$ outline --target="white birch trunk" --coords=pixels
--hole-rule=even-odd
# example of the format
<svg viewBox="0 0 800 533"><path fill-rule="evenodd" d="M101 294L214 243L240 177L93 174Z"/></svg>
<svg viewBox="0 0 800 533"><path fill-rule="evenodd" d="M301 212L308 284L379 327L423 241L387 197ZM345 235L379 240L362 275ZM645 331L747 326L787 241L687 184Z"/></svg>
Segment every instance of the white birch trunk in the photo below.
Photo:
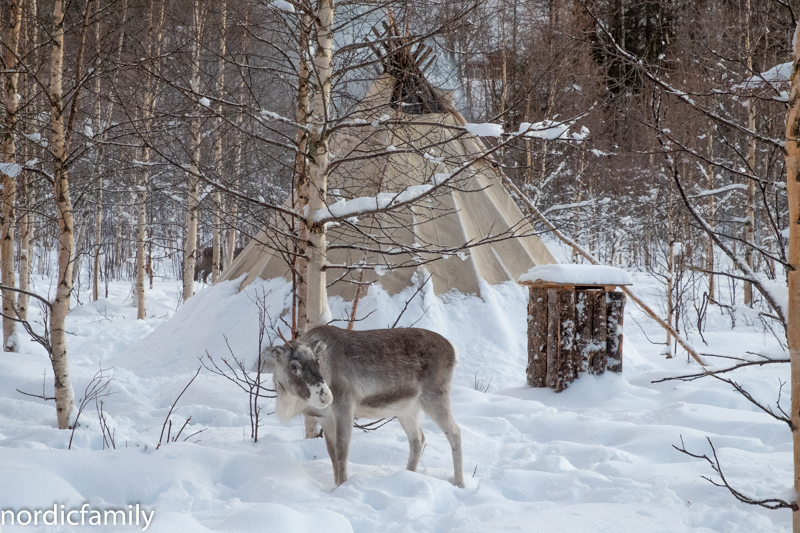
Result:
<svg viewBox="0 0 800 533"><path fill-rule="evenodd" d="M708 295L713 301L715 298L715 276L713 273L715 267L714 248L714 240L709 235L707 246L707 253L706 268L709 272L708 277ZM713 229L715 226L715 204L714 195L710 193L708 203L708 216L709 226ZM707 173L707 190L714 190L714 168L713 164L709 163ZM708 155L709 162L713 160L713 124L710 125L709 132Z"/></svg>
<svg viewBox="0 0 800 533"><path fill-rule="evenodd" d="M307 301L308 297L307 276L307 242L309 233L307 225L301 222L298 234L297 254L295 264L295 276L296 327L299 333L306 331L307 321ZM298 72L298 98L297 119L299 124L307 124L310 114L309 86L310 80L310 71L308 61L308 37L309 19L306 15L300 22L300 36L301 48ZM297 140L298 150L295 160L295 187L296 201L293 207L300 213L304 213L309 205L309 196L310 192L307 171L307 161L305 153L307 147L308 135L305 131L299 129L297 133Z"/></svg>
<svg viewBox="0 0 800 533"><path fill-rule="evenodd" d="M218 280L221 270L221 246L220 229L222 222L222 199L220 190L216 190L213 195L212 234L212 284ZM226 29L226 5L223 1L221 9L221 34L219 44L219 69L217 79L217 94L220 99L224 97L225 83L224 72L226 49L225 33ZM219 177L222 173L222 104L219 103L217 109L217 129L214 146L214 156Z"/></svg>
<svg viewBox="0 0 800 533"><path fill-rule="evenodd" d="M20 221L20 250L19 285L21 290L30 291L30 284L32 257L33 214L29 211L35 204L33 188L31 187L27 173L23 173L21 182L22 188L22 199L24 207ZM38 50L38 34L35 24L37 17L37 0L28 0L29 9L25 17L26 35L26 46L28 50ZM20 319L27 320L28 316L29 296L23 293L19 293L17 301L17 313ZM25 90L29 91L30 82L22 84ZM33 133L31 126L26 124L27 133ZM38 109L34 103L34 109ZM26 157L28 149L26 146Z"/></svg>
<svg viewBox="0 0 800 533"><path fill-rule="evenodd" d="M32 196L33 190L30 186L27 174L23 172L22 181L22 193L24 200L24 210L20 218L19 283L20 289L26 291L30 291L31 259L31 254L32 216L29 212L30 206L34 205ZM29 295L20 292L17 302L17 315L22 320L27 320L28 316Z"/></svg>
<svg viewBox="0 0 800 533"><path fill-rule="evenodd" d="M102 222L103 212L102 208L103 194L103 186L102 175L99 175L97 182L98 190L97 194L94 225L95 223L94 240L93 261L92 278L92 301L98 301L100 292L100 264L102 244Z"/></svg>
<svg viewBox="0 0 800 533"><path fill-rule="evenodd" d="M94 163L93 167L97 186L96 202L94 222L94 236L92 278L92 301L98 301L100 292L100 261L102 241L102 219L103 213L102 209L103 193L103 177L100 171L100 156L102 149L96 145L93 147L94 157ZM102 126L100 98L97 98L94 107L94 121L93 123L95 135L99 134ZM100 23L97 23L95 29L95 38L96 54L100 53L99 47L100 35ZM101 88L101 77L97 76L94 85L95 94L99 95Z"/></svg>
<svg viewBox="0 0 800 533"><path fill-rule="evenodd" d="M793 56L793 69L786 125L786 143L785 147L787 176L787 192L789 208L789 241L788 260L790 268L788 275L788 291L789 295L787 323L787 337L790 354L791 378L791 420L794 427L793 439L794 485L796 493L800 495L800 74L797 69L800 64L800 24L795 33L795 46ZM793 511L793 533L800 533L800 511Z"/></svg>
<svg viewBox="0 0 800 533"><path fill-rule="evenodd" d="M226 268L229 268L234 259L237 236L237 232L236 228L238 213L238 199L233 196L230 199L230 206L228 210L228 218L230 222L230 227L228 231L227 244L227 249ZM240 130L242 122L242 114L240 113L237 120L236 146L234 152L234 172L235 174L233 186L234 190L238 187L239 177L241 173L242 163L241 134Z"/></svg>
<svg viewBox="0 0 800 533"><path fill-rule="evenodd" d="M16 164L16 131L19 102L17 97L18 89L17 55L24 0L11 0L5 15L6 34L4 38L5 57L4 62L6 70L5 77L5 118L3 126L2 163L12 165ZM0 260L3 286L16 287L14 264L15 244L16 200L16 181L18 172L10 170L2 175L3 189L3 202L1 211L2 223L0 229ZM16 316L16 292L9 290L2 290L3 325L3 350L8 351L18 351L13 336L16 322L11 318Z"/></svg>
<svg viewBox="0 0 800 533"><path fill-rule="evenodd" d="M328 108L330 101L334 5L333 0L320 0L319 8L315 19L316 55L314 60L315 72L313 107L311 121L312 131L308 141L310 189L308 217L326 206L326 199L329 160L327 121ZM309 246L307 252L307 329L328 323L332 319L327 300L326 276L327 248L325 228L323 224L311 223L308 228Z"/></svg>
<svg viewBox="0 0 800 533"><path fill-rule="evenodd" d="M193 285L195 273L197 232L198 222L197 216L198 206L198 194L199 184L198 179L201 142L201 123L199 118L196 114L191 123L191 159L188 180L185 224L186 228L186 237L184 253L183 278L183 302L189 299L194 293ZM202 31L201 11L200 0L194 0L194 32L192 48L192 73L191 86L195 94L199 93L200 77L200 42Z"/></svg>
<svg viewBox="0 0 800 533"><path fill-rule="evenodd" d="M746 218L744 228L745 254L745 262L753 271L754 265L754 233L755 215L754 211L755 197L755 182L748 178L748 183L746 203ZM753 75L753 57L750 34L750 22L751 0L746 0L745 11L745 48L747 69ZM748 155L747 160L750 173L755 174L756 146L756 138L751 135L748 140ZM751 96L748 100L748 117L747 126L749 130L755 131L755 120L756 116L755 105L755 99ZM752 308L753 302L753 287L751 282L744 281L744 304Z"/></svg>
<svg viewBox="0 0 800 533"><path fill-rule="evenodd" d="M137 308L137 320L142 320L146 318L145 270L146 217L147 201L147 190L149 178L149 170L147 164L150 157L150 148L146 143L142 148L142 161L146 164L142 166L140 174L140 180L137 189L137 212L136 235L135 278L135 289Z"/></svg>
<svg viewBox="0 0 800 533"><path fill-rule="evenodd" d="M137 306L137 319L142 320L146 318L145 273L146 275L145 246L147 238L147 191L149 179L150 145L150 123L153 113L158 86L152 75L148 76L143 97L143 126L146 137L142 147L142 167L137 192L136 256L135 265L135 287ZM155 25L158 29L155 35L149 35L146 47L146 57L152 57L154 46L158 54L163 28L164 6L160 1L160 19L154 23L155 2L151 0L149 8L148 25L152 29Z"/></svg>
<svg viewBox="0 0 800 533"><path fill-rule="evenodd" d="M578 175L576 179L574 203L579 204L582 199L582 183L585 166L585 149L581 147L580 163ZM573 233L572 237L577 243L581 219L580 218L580 207L575 206L573 220ZM578 263L579 254L573 248L572 259L572 263Z"/></svg>
<svg viewBox="0 0 800 533"><path fill-rule="evenodd" d="M65 319L69 310L72 287L73 247L73 216L66 163L66 146L62 94L64 27L64 0L54 0L53 38L50 74L51 127L52 133L51 143L54 159L54 188L55 206L59 229L58 256L58 279L55 298L53 303L50 325L50 336L52 348L52 362L54 374L54 387L59 429L67 429L70 425L70 416L74 408L74 393L71 383L67 354Z"/></svg>
<svg viewBox="0 0 800 533"><path fill-rule="evenodd" d="M745 263L749 266L751 270L754 269L754 246L755 234L754 230L755 220L755 183L752 179L748 179L747 195L746 200L746 218L744 226L745 254ZM747 159L750 173L755 174L756 150L756 139L751 136L748 142L748 157ZM755 98L748 98L748 128L755 132ZM753 286L751 282L745 280L744 285L744 304L752 308L753 302Z"/></svg>
<svg viewBox="0 0 800 533"><path fill-rule="evenodd" d="M95 168L97 184L97 192L95 216L95 232L94 236L92 298L96 302L100 294L100 266L102 250L103 193L103 176L99 164L103 149L102 145L95 150ZM96 134L102 130L103 120L99 98L95 104L95 130ZM120 62L125 32L121 31L117 45L117 62ZM96 54L100 53L99 45L100 37L100 24L98 21L95 32ZM106 113L106 123L110 123L114 108L113 100ZM122 8L122 18L124 22L127 11L128 1L124 0ZM97 95L101 93L100 76L95 81L95 89ZM108 297L108 278L109 272L107 271L105 277L105 297ZM119 248L119 232L115 246ZM115 76L112 84L116 84L118 76Z"/></svg>
<svg viewBox="0 0 800 533"><path fill-rule="evenodd" d="M667 285L666 290L667 306L666 321L669 326L673 326L673 317L674 313L673 300L673 295L675 267L674 247L675 243L673 217L672 188L672 182L670 181L668 204L668 230ZM665 354L667 358L673 358L673 345L671 332L667 329L666 332L666 343Z"/></svg>
<svg viewBox="0 0 800 533"><path fill-rule="evenodd" d="M225 267L228 268L233 261L236 247L237 233L236 227L238 223L237 219L238 215L238 197L230 196L230 206L228 210L228 219L230 222L227 239L227 254ZM242 168L242 135L241 131L243 120L243 113L239 112L237 118L237 126L236 130L234 156L234 170L233 189L238 188L239 178ZM249 15L246 12L244 23L244 36L240 44L243 51L248 49L248 35L247 28ZM244 94L244 78L240 76L239 80L238 93L241 98Z"/></svg>

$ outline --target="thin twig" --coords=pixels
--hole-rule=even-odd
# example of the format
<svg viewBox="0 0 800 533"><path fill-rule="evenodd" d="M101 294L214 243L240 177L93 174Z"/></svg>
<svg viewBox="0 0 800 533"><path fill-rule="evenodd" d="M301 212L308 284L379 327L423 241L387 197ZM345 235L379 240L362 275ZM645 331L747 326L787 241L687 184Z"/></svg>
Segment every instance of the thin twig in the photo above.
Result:
<svg viewBox="0 0 800 533"><path fill-rule="evenodd" d="M706 476L700 476L716 486L725 488L738 500L744 503L763 507L773 510L787 508L797 512L800 508L796 502L787 502L779 498L757 499L745 495L731 486L721 470L721 466L715 449L711 440L707 436L706 438L712 450L713 460L706 454L697 454L687 451L681 435L681 446L672 446L678 451L694 458L705 459L720 478L721 482L717 482Z"/></svg>
<svg viewBox="0 0 800 533"><path fill-rule="evenodd" d="M416 290L408 300L407 299L403 308L393 324L390 327L390 329L394 329L397 325L408 307L410 303L421 291L432 277L430 274L425 280Z"/></svg>
<svg viewBox="0 0 800 533"><path fill-rule="evenodd" d="M17 392L24 395L42 399L47 401L57 399L54 397L48 397L43 395L33 394L22 391L18 389L15 389Z"/></svg>
<svg viewBox="0 0 800 533"><path fill-rule="evenodd" d="M164 431L169 421L171 427L171 423L170 419L171 415L175 409L177 403L182 396L200 373L202 367L198 367L198 368L195 374L187 384L175 400L171 406L163 424L158 444L156 449L159 449L162 443ZM169 434L168 437L169 440Z"/></svg>

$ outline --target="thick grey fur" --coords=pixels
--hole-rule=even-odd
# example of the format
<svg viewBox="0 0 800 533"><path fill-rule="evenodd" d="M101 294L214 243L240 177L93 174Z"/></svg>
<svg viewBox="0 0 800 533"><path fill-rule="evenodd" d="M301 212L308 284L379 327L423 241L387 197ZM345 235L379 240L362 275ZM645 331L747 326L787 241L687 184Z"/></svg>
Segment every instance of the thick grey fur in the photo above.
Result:
<svg viewBox="0 0 800 533"><path fill-rule="evenodd" d="M283 421L299 414L316 417L321 425L333 466L335 482L337 486L348 480L347 463L354 417L383 418L396 416L408 437L410 448L407 469L413 471L417 468L425 439L418 422L421 412L427 413L444 432L451 446L454 466L454 485L464 487L460 428L453 419L450 404L450 391L457 355L452 345L442 335L423 329L411 328L357 331L350 331L328 326L319 326L284 346L267 348L275 359L274 382L278 397L276 410Z"/></svg>

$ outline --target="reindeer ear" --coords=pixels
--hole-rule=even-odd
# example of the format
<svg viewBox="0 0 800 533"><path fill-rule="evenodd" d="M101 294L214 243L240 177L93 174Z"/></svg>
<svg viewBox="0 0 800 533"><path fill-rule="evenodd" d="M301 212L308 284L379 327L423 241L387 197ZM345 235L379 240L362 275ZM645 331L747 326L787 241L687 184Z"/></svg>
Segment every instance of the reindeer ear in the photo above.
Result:
<svg viewBox="0 0 800 533"><path fill-rule="evenodd" d="M318 357L323 353L324 353L327 348L326 344L322 341L320 340L312 343L311 346L312 350L317 357Z"/></svg>
<svg viewBox="0 0 800 533"><path fill-rule="evenodd" d="M288 351L288 347L284 346L275 346L268 350L268 355L269 355L278 362L281 362L284 357Z"/></svg>
<svg viewBox="0 0 800 533"><path fill-rule="evenodd" d="M276 360L272 354L272 347L268 346L262 350L260 361L260 366L258 371L262 373L274 373L276 365Z"/></svg>

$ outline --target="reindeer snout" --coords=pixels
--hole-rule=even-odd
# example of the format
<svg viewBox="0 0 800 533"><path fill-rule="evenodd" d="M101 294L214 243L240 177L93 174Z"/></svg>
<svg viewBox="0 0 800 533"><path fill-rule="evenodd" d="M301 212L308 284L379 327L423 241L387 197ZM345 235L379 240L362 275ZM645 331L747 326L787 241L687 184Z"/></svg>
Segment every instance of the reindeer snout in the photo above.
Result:
<svg viewBox="0 0 800 533"><path fill-rule="evenodd" d="M323 382L311 388L311 396L309 399L309 403L313 406L320 409L324 408L331 404L333 396L328 386Z"/></svg>

